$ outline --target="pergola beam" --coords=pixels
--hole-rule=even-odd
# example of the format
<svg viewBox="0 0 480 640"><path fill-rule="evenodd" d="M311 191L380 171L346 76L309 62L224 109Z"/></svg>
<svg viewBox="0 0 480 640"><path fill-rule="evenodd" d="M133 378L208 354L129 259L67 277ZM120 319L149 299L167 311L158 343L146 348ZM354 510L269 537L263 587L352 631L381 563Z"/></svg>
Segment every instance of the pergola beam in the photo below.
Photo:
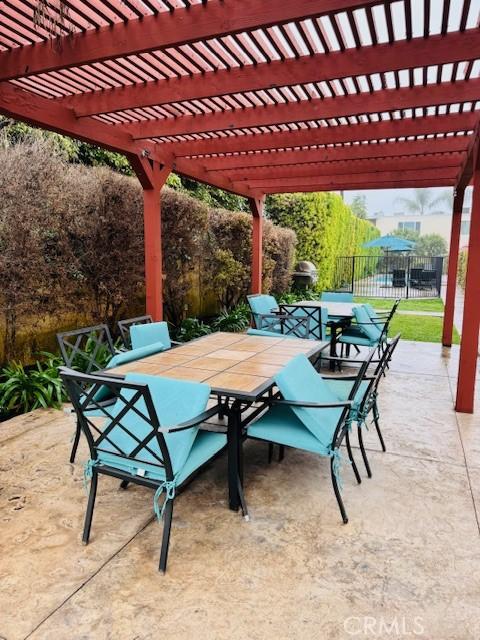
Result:
<svg viewBox="0 0 480 640"><path fill-rule="evenodd" d="M298 102L247 108L242 110L238 109L204 115L186 116L175 118L168 118L116 126L124 128L134 139L139 139L227 130L342 117L373 113L389 112L397 110L475 101L480 94L480 79L415 87L382 90L371 93L365 92L357 94L323 99L317 98Z"/></svg>
<svg viewBox="0 0 480 640"><path fill-rule="evenodd" d="M332 144L358 142L424 135L432 135L450 132L472 130L475 126L478 115L473 112L468 113L409 118L371 123L304 129L297 131L286 131L230 137L211 138L206 140L165 143L161 145L164 150L174 149L176 156L199 156L207 154L227 153L273 149L321 144Z"/></svg>
<svg viewBox="0 0 480 640"><path fill-rule="evenodd" d="M168 103L278 87L294 85L413 68L421 62L422 66L438 65L477 59L480 55L480 39L475 29L462 32L398 42L391 44L382 44L326 54L322 53L295 59L290 59L201 74L195 74L191 77L173 78L68 97L63 99L64 104L73 108L78 117L124 110L131 108L161 105Z"/></svg>
<svg viewBox="0 0 480 640"><path fill-rule="evenodd" d="M223 172L208 172L214 175L226 175L231 180L235 182L244 180L248 182L252 177L256 180L265 179L282 179L310 177L354 175L375 172L416 170L449 169L458 169L464 154L458 153L450 154L433 154L425 157L415 158L406 157L402 158L363 160L356 160L336 162L322 162L307 164L257 168L253 171L249 168L234 170L227 173Z"/></svg>
<svg viewBox="0 0 480 640"><path fill-rule="evenodd" d="M93 63L112 58L147 52L186 44L211 38L219 38L226 35L312 17L376 4L376 0L323 0L320 7L317 0L284 0L280 3L272 3L261 0L243 0L239 2L226 2L222 0L209 0L208 3L195 4L188 7L118 23L112 26L89 30L85 33L58 37L58 46L53 47L48 41L19 48L0 54L0 81Z"/></svg>
<svg viewBox="0 0 480 640"><path fill-rule="evenodd" d="M386 159L408 157L413 159L427 155L447 154L458 152L467 152L469 137L465 136L458 136L443 139L394 142L386 142L374 144L359 144L336 148L329 147L319 148L302 148L294 150L275 150L267 152L202 158L201 163L209 171L225 171L269 167L279 167L283 165L297 165L314 162L323 163L331 163L349 160Z"/></svg>
<svg viewBox="0 0 480 640"><path fill-rule="evenodd" d="M268 187L263 184L259 189L258 193L272 194L289 193L303 193L314 192L337 191L355 191L368 190L425 188L440 187L444 188L449 187L453 187L454 183L453 179L448 180L431 178L432 179L405 180L395 179L397 180L383 182L378 179L373 182L356 182L344 183L332 182L324 185L313 183L310 185L302 184L291 186L280 186ZM252 191L256 191L252 186Z"/></svg>

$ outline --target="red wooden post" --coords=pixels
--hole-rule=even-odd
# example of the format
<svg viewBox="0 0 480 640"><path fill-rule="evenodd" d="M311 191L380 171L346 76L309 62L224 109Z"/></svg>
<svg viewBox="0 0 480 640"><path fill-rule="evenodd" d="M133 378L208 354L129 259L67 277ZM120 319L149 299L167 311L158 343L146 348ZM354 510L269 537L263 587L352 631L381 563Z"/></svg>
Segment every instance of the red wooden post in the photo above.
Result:
<svg viewBox="0 0 480 640"><path fill-rule="evenodd" d="M163 319L163 276L162 253L161 205L160 198L161 190L170 172L170 168L157 162L153 162L143 157L136 156L129 159L143 187L144 219L145 272L146 298L146 313L152 316L154 321L159 321Z"/></svg>
<svg viewBox="0 0 480 640"><path fill-rule="evenodd" d="M480 323L480 190L480 164L478 158L474 158L474 168L473 181L474 187L473 194L466 277L464 311L463 319L456 403L456 410L460 412L473 413L474 409L475 384L477 365Z"/></svg>
<svg viewBox="0 0 480 640"><path fill-rule="evenodd" d="M262 246L264 198L264 196L260 198L250 198L249 201L253 217L252 222L252 270L251 293L262 293L262 255L263 251Z"/></svg>
<svg viewBox="0 0 480 640"><path fill-rule="evenodd" d="M458 189L455 194L453 206L453 212L451 228L451 234L448 264L447 286L443 326L442 345L450 347L452 343L452 339L456 290L458 262L461 221L464 197L464 189Z"/></svg>

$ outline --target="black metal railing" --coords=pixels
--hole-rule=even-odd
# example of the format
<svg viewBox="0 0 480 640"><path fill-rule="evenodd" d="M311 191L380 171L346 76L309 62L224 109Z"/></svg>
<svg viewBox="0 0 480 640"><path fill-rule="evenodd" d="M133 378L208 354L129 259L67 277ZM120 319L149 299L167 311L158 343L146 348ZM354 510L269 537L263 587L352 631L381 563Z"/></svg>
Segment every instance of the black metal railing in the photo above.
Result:
<svg viewBox="0 0 480 640"><path fill-rule="evenodd" d="M338 291L348 291L357 296L404 298L439 297L441 292L443 265L444 257L407 256L390 253L380 256L352 256L338 257L336 263L333 288Z"/></svg>

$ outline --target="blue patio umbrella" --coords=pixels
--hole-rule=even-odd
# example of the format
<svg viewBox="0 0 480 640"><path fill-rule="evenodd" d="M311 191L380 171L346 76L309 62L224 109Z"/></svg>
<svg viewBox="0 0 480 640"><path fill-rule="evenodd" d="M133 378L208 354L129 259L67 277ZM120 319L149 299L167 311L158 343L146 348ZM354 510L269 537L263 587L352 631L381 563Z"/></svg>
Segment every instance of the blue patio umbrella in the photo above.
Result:
<svg viewBox="0 0 480 640"><path fill-rule="evenodd" d="M378 248L382 249L386 251L411 251L415 246L415 242L411 241L405 239L400 237L392 236L386 235L388 236L382 236L364 244L363 243L363 248Z"/></svg>

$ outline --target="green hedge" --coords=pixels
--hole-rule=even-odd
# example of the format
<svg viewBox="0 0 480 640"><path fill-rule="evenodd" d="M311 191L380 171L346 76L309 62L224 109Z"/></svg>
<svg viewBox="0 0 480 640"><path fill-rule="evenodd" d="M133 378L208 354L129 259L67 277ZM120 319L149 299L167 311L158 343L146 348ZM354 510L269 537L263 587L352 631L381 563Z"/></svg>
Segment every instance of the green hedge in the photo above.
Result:
<svg viewBox="0 0 480 640"><path fill-rule="evenodd" d="M362 249L363 244L380 235L378 230L370 223L355 216L339 195L332 193L313 193L309 194L291 194L272 196L267 200L267 215L276 224L293 229L297 236L296 260L308 260L316 265L319 275L317 290L336 288L341 283L335 283L335 272L336 258L340 256L367 255L374 255L377 251Z"/></svg>

